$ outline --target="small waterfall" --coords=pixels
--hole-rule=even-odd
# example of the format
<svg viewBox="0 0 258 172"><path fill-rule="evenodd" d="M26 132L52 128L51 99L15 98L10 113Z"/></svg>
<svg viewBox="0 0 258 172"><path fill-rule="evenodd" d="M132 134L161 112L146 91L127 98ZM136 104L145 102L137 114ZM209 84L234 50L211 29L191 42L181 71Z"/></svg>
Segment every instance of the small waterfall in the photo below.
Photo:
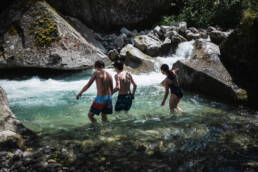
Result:
<svg viewBox="0 0 258 172"><path fill-rule="evenodd" d="M172 69L173 64L177 61L179 60L188 59L192 58L193 54L194 46L194 40L186 42L184 42L179 44L177 49L176 50L175 54L169 54L168 56L164 57L159 57L157 58L157 62L155 63L156 71L157 72L159 72L159 69L161 65L165 63L169 65Z"/></svg>

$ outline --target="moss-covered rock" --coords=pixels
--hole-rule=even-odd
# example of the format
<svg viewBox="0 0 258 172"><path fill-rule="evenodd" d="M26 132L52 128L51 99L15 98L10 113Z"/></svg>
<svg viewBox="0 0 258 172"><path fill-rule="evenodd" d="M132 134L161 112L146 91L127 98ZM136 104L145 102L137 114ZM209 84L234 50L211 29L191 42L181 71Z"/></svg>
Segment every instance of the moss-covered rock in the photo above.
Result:
<svg viewBox="0 0 258 172"><path fill-rule="evenodd" d="M16 9L16 14L18 17L14 18L11 14L7 13L6 16L11 20L12 25L10 25L8 30L2 35L3 40L1 43L2 47L1 52L4 53L4 58L0 58L0 69L19 68L33 68L61 70L80 70L90 68L92 68L96 60L102 60L109 65L110 62L107 56L98 48L94 46L94 43L102 44L93 38L89 40L83 36L63 18L47 3L44 1L24 1L25 5L21 3L21 7ZM95 34L92 32L87 32L90 34ZM26 8L22 7L26 6Z"/></svg>
<svg viewBox="0 0 258 172"><path fill-rule="evenodd" d="M35 42L37 46L42 46L40 47L48 46L53 42L58 40L59 38L58 34L57 25L55 21L53 19L50 13L44 12L45 13L36 15L37 19L33 22L30 28L31 30L31 34L35 35L34 36Z"/></svg>

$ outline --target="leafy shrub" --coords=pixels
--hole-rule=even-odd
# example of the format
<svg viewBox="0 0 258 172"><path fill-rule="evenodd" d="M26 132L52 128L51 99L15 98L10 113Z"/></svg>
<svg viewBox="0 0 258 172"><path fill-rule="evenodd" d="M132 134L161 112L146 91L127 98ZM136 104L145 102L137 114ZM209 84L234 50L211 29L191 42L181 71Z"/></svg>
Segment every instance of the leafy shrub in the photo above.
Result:
<svg viewBox="0 0 258 172"><path fill-rule="evenodd" d="M165 25L169 25L175 22L181 21L185 21L191 26L202 27L206 27L210 25L215 25L219 26L223 28L230 28L234 27L239 24L239 22L241 18L242 12L243 7L241 1L243 0L184 0L184 4L179 14L180 15L174 15L168 16L163 18L160 24Z"/></svg>

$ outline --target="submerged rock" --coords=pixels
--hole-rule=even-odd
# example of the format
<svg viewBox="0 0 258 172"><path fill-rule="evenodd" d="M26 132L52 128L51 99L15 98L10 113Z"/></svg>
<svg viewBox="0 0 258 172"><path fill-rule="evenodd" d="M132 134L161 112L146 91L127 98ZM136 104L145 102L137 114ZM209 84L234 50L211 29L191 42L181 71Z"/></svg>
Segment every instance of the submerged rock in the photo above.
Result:
<svg viewBox="0 0 258 172"><path fill-rule="evenodd" d="M84 31L84 37L78 32L58 14L45 2L36 1L32 3L30 7L20 16L19 21L9 27L12 27L4 35L4 39L1 45L3 53L0 56L0 69L13 68L42 68L62 70L79 70L93 67L95 60L103 60L107 63L109 63L108 57L91 43L88 42L85 38L86 31ZM90 37L89 40L94 43L94 38Z"/></svg>
<svg viewBox="0 0 258 172"><path fill-rule="evenodd" d="M173 68L179 68L178 72L179 80L183 88L203 94L209 96L213 98L222 100L223 101L227 101L241 103L246 102L248 96L246 91L240 88L233 82L232 78L226 69L221 62L219 58L219 54L220 52L218 46L210 42L202 41L197 41L195 44L194 58L190 60L176 62L173 66Z"/></svg>
<svg viewBox="0 0 258 172"><path fill-rule="evenodd" d="M138 49L134 47L130 44L128 44L121 50L120 55L121 57L124 61L125 65L130 67L130 68L134 69L133 72L140 73L145 73L154 71L154 65L152 61L151 62L151 57L145 54Z"/></svg>

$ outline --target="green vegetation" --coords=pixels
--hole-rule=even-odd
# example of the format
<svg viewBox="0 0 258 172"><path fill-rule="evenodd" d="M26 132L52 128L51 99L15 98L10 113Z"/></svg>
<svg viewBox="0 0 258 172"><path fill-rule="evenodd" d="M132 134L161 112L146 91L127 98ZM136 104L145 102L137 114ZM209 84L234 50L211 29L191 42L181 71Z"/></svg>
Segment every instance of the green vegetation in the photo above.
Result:
<svg viewBox="0 0 258 172"><path fill-rule="evenodd" d="M244 11L243 16L241 20L241 28L245 30L247 30L247 29L252 27L256 19L257 21L258 17L258 1L256 0L251 0L247 1L247 0L245 1L246 6L246 10Z"/></svg>
<svg viewBox="0 0 258 172"><path fill-rule="evenodd" d="M37 16L38 15L41 17L34 21L30 28L30 32L31 34L35 34L35 43L36 45L41 47L50 46L51 43L59 39L58 34L57 26L50 13L51 12L47 12L43 14L38 13L34 14Z"/></svg>
<svg viewBox="0 0 258 172"><path fill-rule="evenodd" d="M174 23L175 22L181 21L185 21L187 22L189 26L202 27L206 27L210 25L217 26L219 26L223 28L233 28L238 25L242 15L242 9L244 8L241 2L243 0L183 0L183 4L181 8L178 15L174 15L163 17L163 18L160 24L165 25L170 25ZM172 5L177 5L177 3Z"/></svg>
<svg viewBox="0 0 258 172"><path fill-rule="evenodd" d="M1 57L4 53L5 52L0 49L0 55Z"/></svg>

